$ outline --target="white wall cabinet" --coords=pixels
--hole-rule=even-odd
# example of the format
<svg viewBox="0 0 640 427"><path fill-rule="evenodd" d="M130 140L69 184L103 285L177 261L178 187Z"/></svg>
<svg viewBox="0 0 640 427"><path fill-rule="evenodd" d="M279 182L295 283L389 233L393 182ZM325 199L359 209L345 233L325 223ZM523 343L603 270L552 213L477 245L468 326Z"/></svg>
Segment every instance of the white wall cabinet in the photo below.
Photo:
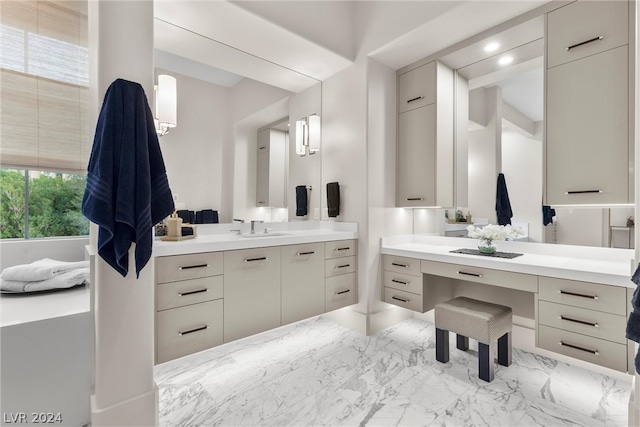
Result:
<svg viewBox="0 0 640 427"><path fill-rule="evenodd" d="M325 311L325 303L324 296L325 292L324 271L324 243L312 243L299 245L283 246L281 250L282 272L282 325L287 324L320 314Z"/></svg>
<svg viewBox="0 0 640 427"><path fill-rule="evenodd" d="M546 107L546 203L551 205L633 203L633 151L629 115L632 94L629 76L629 51L627 42L628 6L626 2L605 2L577 1L548 14L548 24Z"/></svg>
<svg viewBox="0 0 640 427"><path fill-rule="evenodd" d="M397 207L453 206L454 202L455 167L453 106L454 86L453 71L443 64L435 61L398 75L398 112L397 171Z"/></svg>
<svg viewBox="0 0 640 427"><path fill-rule="evenodd" d="M257 145L256 180L256 207L273 207L282 208L286 207L286 179L287 171L286 162L288 139L288 133L279 130L269 128L258 131Z"/></svg>

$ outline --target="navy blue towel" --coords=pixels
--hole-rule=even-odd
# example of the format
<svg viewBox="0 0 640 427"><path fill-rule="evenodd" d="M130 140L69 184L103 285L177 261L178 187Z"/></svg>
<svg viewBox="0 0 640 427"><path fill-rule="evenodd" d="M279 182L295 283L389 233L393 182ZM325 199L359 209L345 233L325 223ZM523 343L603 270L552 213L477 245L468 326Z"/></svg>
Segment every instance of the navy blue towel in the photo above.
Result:
<svg viewBox="0 0 640 427"><path fill-rule="evenodd" d="M551 223L553 223L553 218L556 214L555 209L554 209L549 206L545 205L544 204L542 208L543 216L543 225L545 226Z"/></svg>
<svg viewBox="0 0 640 427"><path fill-rule="evenodd" d="M639 291L640 287L640 266L639 264L632 276L631 281L637 286L633 294L631 302L632 304L633 310L630 314L626 328L626 337L636 342L640 343L640 295ZM637 372L640 373L640 349L635 358L635 367Z"/></svg>
<svg viewBox="0 0 640 427"><path fill-rule="evenodd" d="M190 210L177 210L176 212L177 216L183 220L183 223L188 223L192 224L195 223L195 212Z"/></svg>
<svg viewBox="0 0 640 427"><path fill-rule="evenodd" d="M306 216L308 213L307 187L304 185L296 186L296 216Z"/></svg>
<svg viewBox="0 0 640 427"><path fill-rule="evenodd" d="M340 190L338 182L331 182L326 184L327 197L328 217L337 217L340 212Z"/></svg>
<svg viewBox="0 0 640 427"><path fill-rule="evenodd" d="M99 225L98 244L98 254L124 277L128 272L128 252L132 243L136 243L135 253L136 277L150 259L153 241L152 227L173 212L174 204L151 112L142 85L117 78L108 88L97 123L88 170L86 187L82 204L82 212L91 221Z"/></svg>
<svg viewBox="0 0 640 427"><path fill-rule="evenodd" d="M499 225L506 225L511 224L511 218L513 214L510 203L506 183L505 178L503 173L499 173L498 176L497 182L496 205L497 221Z"/></svg>
<svg viewBox="0 0 640 427"><path fill-rule="evenodd" d="M206 224L217 223L219 222L218 217L218 212L211 209L204 209L206 210L196 211L196 224Z"/></svg>

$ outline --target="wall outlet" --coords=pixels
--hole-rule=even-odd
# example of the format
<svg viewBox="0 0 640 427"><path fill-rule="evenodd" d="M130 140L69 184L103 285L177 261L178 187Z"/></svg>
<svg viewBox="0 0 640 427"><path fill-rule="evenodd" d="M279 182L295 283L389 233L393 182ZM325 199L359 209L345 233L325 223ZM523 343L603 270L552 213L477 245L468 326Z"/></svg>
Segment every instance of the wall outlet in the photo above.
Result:
<svg viewBox="0 0 640 427"><path fill-rule="evenodd" d="M314 212L313 217L314 220L319 220L320 218L320 209L318 208L314 208Z"/></svg>
<svg viewBox="0 0 640 427"><path fill-rule="evenodd" d="M173 193L172 195L174 202L176 202L180 199L179 198L178 194Z"/></svg>

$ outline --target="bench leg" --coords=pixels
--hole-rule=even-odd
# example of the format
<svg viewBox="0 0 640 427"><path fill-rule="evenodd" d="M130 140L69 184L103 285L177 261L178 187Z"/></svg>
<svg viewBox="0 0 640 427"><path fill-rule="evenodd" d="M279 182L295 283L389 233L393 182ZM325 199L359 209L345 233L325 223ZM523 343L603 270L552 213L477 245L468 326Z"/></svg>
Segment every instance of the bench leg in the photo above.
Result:
<svg viewBox="0 0 640 427"><path fill-rule="evenodd" d="M512 362L512 349L511 332L508 332L498 339L498 364L505 366L510 366Z"/></svg>
<svg viewBox="0 0 640 427"><path fill-rule="evenodd" d="M436 328L436 360L443 363L447 363L449 360L449 331Z"/></svg>
<svg viewBox="0 0 640 427"><path fill-rule="evenodd" d="M457 334L457 343L456 345L457 349L461 350L466 351L469 349L469 338L463 335Z"/></svg>
<svg viewBox="0 0 640 427"><path fill-rule="evenodd" d="M494 379L494 363L492 355L493 350L491 345L485 344L478 342L478 352L479 374L479 378L485 381L490 382Z"/></svg>

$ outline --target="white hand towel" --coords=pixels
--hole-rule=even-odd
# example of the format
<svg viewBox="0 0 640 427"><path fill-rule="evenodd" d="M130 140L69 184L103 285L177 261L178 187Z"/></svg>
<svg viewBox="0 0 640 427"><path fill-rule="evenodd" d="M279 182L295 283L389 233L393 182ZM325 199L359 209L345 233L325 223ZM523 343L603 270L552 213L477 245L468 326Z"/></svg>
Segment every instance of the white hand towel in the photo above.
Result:
<svg viewBox="0 0 640 427"><path fill-rule="evenodd" d="M16 281L0 280L0 289L9 292L33 292L56 289L69 288L78 285L90 283L90 269L88 268L77 268L57 275L47 280L35 281Z"/></svg>
<svg viewBox="0 0 640 427"><path fill-rule="evenodd" d="M4 281L24 281L29 282L47 280L52 278L58 275L74 269L89 267L89 261L71 262L59 261L46 258L27 264L5 268L0 277Z"/></svg>

